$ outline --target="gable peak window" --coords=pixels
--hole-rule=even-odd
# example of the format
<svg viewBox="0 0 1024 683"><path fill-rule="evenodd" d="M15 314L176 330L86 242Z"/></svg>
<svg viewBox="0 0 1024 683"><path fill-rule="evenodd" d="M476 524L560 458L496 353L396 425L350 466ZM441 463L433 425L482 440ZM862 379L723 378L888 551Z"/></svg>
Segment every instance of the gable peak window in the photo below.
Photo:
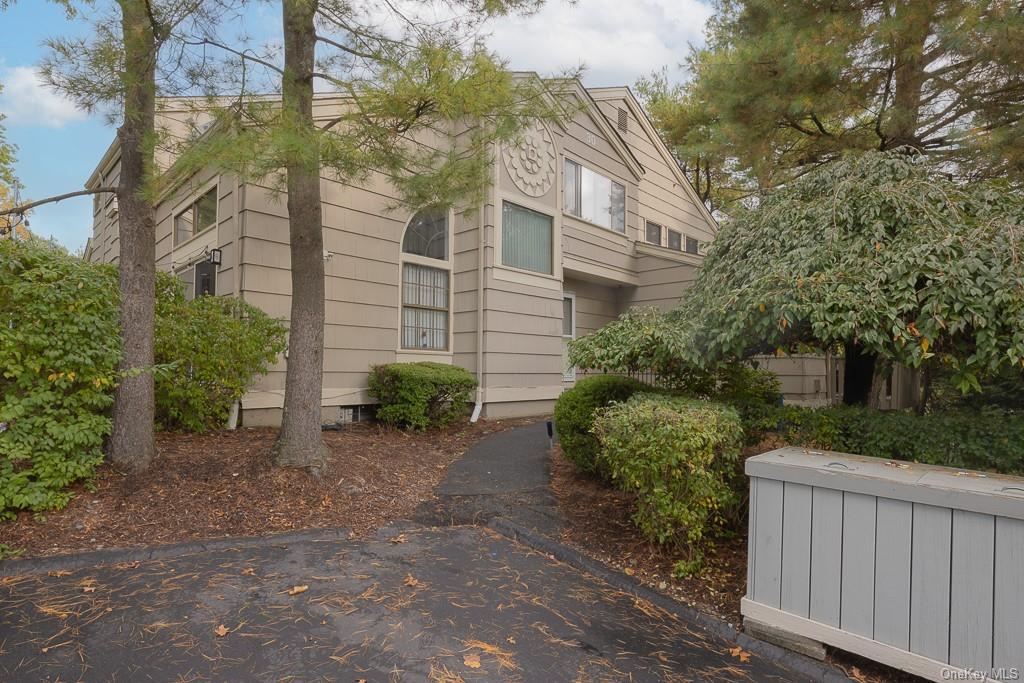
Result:
<svg viewBox="0 0 1024 683"><path fill-rule="evenodd" d="M667 229L667 248L678 251L682 251L682 234L676 230Z"/></svg>
<svg viewBox="0 0 1024 683"><path fill-rule="evenodd" d="M403 253L415 255L442 260L448 260L448 211L437 207L431 207L418 211L409 222L404 235L402 245Z"/></svg>
<svg viewBox="0 0 1024 683"><path fill-rule="evenodd" d="M699 244L697 239L686 235L685 242L685 247L684 252L691 254L699 254Z"/></svg>
<svg viewBox="0 0 1024 683"><path fill-rule="evenodd" d="M215 185L192 202L181 212L175 215L174 222L174 245L176 246L213 227L217 224L217 186Z"/></svg>
<svg viewBox="0 0 1024 683"><path fill-rule="evenodd" d="M625 233L625 186L578 163L567 158L565 164L564 212L598 225L621 233Z"/></svg>

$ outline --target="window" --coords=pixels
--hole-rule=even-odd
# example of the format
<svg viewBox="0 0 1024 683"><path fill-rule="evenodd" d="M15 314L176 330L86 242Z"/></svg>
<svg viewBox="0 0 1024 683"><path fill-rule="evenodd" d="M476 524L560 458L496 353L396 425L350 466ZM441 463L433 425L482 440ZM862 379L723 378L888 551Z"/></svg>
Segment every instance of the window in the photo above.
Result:
<svg viewBox="0 0 1024 683"><path fill-rule="evenodd" d="M446 261L448 257L448 212L442 209L430 208L419 211L409 223L404 236L402 247L402 252Z"/></svg>
<svg viewBox="0 0 1024 683"><path fill-rule="evenodd" d="M508 266L546 274L553 274L553 217L505 201L502 207L502 264Z"/></svg>
<svg viewBox="0 0 1024 683"><path fill-rule="evenodd" d="M203 261L176 273L176 277L184 284L184 295L186 300L191 300L199 296L216 295L216 282L217 268L216 264L207 261Z"/></svg>
<svg viewBox="0 0 1024 683"><path fill-rule="evenodd" d="M216 276L217 266L213 263L205 261L195 265L195 280L194 291L196 297L216 294Z"/></svg>
<svg viewBox="0 0 1024 683"><path fill-rule="evenodd" d="M575 294L566 293L563 298L563 316L562 320L563 352L563 381L568 382L573 382L576 378L576 372L574 367L570 365L569 361L568 350L569 342L575 338Z"/></svg>
<svg viewBox="0 0 1024 683"><path fill-rule="evenodd" d="M698 240L695 238L688 236L685 239L685 252L692 254L698 254L699 249Z"/></svg>
<svg viewBox="0 0 1024 683"><path fill-rule="evenodd" d="M565 189L564 212L621 233L625 233L625 190L624 186L573 161L565 159Z"/></svg>
<svg viewBox="0 0 1024 683"><path fill-rule="evenodd" d="M651 244L657 245L661 245L661 236L662 226L647 220L646 225L646 241Z"/></svg>
<svg viewBox="0 0 1024 683"><path fill-rule="evenodd" d="M437 267L418 262L424 260L449 261L448 211L440 208L428 208L417 212L409 222L402 240L403 261L402 266L402 278L401 345L403 349L449 350L450 272L446 267Z"/></svg>
<svg viewBox="0 0 1024 683"><path fill-rule="evenodd" d="M448 343L449 274L447 270L407 262L403 264L402 319L402 348L413 349L447 350Z"/></svg>
<svg viewBox="0 0 1024 683"><path fill-rule="evenodd" d="M191 204L182 212L175 216L174 223L174 244L178 245L214 226L217 221L217 187L214 186Z"/></svg>
<svg viewBox="0 0 1024 683"><path fill-rule="evenodd" d="M667 244L668 248L679 251L682 251L682 236L679 232L669 229L667 232Z"/></svg>

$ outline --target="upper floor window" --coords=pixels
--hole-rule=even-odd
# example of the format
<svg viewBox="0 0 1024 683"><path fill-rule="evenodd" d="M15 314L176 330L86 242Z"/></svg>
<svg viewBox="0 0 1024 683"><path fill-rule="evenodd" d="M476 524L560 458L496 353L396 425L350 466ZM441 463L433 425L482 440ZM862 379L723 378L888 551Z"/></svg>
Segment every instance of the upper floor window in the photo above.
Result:
<svg viewBox="0 0 1024 683"><path fill-rule="evenodd" d="M667 245L669 249L680 251L682 250L682 234L677 231L669 229L667 232Z"/></svg>
<svg viewBox="0 0 1024 683"><path fill-rule="evenodd" d="M692 254L698 254L699 250L699 244L697 239L689 236L685 237L685 252Z"/></svg>
<svg viewBox="0 0 1024 683"><path fill-rule="evenodd" d="M428 208L420 211L414 216L408 225L402 243L402 252L446 261L448 257L448 212L439 208Z"/></svg>
<svg viewBox="0 0 1024 683"><path fill-rule="evenodd" d="M621 233L625 232L625 186L566 158L565 169L564 212Z"/></svg>
<svg viewBox="0 0 1024 683"><path fill-rule="evenodd" d="M551 216L505 201L502 210L501 260L503 265L519 268L545 274L553 274L553 220Z"/></svg>
<svg viewBox="0 0 1024 683"><path fill-rule="evenodd" d="M645 238L648 243L661 246L661 241L662 225L650 221L646 221L646 225Z"/></svg>
<svg viewBox="0 0 1024 683"><path fill-rule="evenodd" d="M429 266L419 262L420 258L448 261L449 230L448 211L438 208L428 208L417 212L409 222L402 240L402 255L414 257L402 263L401 348L442 351L448 349L450 306L450 269L445 263L438 263L442 267Z"/></svg>
<svg viewBox="0 0 1024 683"><path fill-rule="evenodd" d="M183 211L174 217L174 244L178 245L216 225L217 221L217 188L215 185L194 201Z"/></svg>

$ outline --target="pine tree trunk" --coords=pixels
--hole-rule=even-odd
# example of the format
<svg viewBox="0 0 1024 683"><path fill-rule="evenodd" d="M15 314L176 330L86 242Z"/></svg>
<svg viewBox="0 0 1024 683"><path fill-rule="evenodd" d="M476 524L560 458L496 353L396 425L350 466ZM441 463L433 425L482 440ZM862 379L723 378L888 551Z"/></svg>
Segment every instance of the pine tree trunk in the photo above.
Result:
<svg viewBox="0 0 1024 683"><path fill-rule="evenodd" d="M311 154L290 159L286 167L287 180L292 289L286 383L281 431L274 449L277 465L304 468L317 475L325 463L325 451L321 431L321 409L325 294L319 156ZM315 0L283 0L285 71L282 81L283 120L294 134L316 146L312 109L315 44L314 18L317 4Z"/></svg>
<svg viewBox="0 0 1024 683"><path fill-rule="evenodd" d="M122 378L116 390L113 414L113 430L109 445L109 457L118 466L133 472L145 470L155 454L154 429L154 380L150 369L154 363L155 272L155 224L152 206L145 193L152 160L155 111L155 63L157 44L145 0L120 0L125 57L125 90L123 123L118 131L120 150L120 174L117 188L119 243L120 326L123 348L120 370L130 374Z"/></svg>
<svg viewBox="0 0 1024 683"><path fill-rule="evenodd" d="M895 6L895 21L899 28L892 46L895 62L895 69L893 73L893 96L884 149L892 149L903 146L918 146L920 142L918 133L921 111L922 90L926 80L924 53L933 18L932 3L924 0L900 0Z"/></svg>
<svg viewBox="0 0 1024 683"><path fill-rule="evenodd" d="M843 405L868 405L871 397L877 360L877 354L865 351L857 342L849 342L844 345L844 378Z"/></svg>

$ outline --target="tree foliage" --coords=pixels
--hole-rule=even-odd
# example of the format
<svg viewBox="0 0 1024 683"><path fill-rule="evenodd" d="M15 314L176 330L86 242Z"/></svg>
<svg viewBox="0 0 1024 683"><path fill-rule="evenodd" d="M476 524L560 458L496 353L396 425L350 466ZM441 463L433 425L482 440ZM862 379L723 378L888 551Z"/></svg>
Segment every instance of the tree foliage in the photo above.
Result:
<svg viewBox="0 0 1024 683"><path fill-rule="evenodd" d="M672 363L706 364L771 351L821 350L854 341L868 353L913 367L939 362L948 368L955 386L964 391L980 389L979 379L1024 362L1024 199L998 182L959 185L922 158L899 153L872 152L844 158L765 195L757 207L741 211L720 230L683 304L673 313L633 312L571 346L571 362L582 367L662 369Z"/></svg>
<svg viewBox="0 0 1024 683"><path fill-rule="evenodd" d="M888 150L910 145L947 163L947 170L968 179L1010 176L1020 183L1024 176L1024 12L1016 0L841 0L830 3L764 0L719 0L707 29L707 47L692 51L687 61L691 79L682 89L654 88L651 109L655 121L688 165L709 167L719 186L713 194L719 204L742 194L781 184L850 150Z"/></svg>

